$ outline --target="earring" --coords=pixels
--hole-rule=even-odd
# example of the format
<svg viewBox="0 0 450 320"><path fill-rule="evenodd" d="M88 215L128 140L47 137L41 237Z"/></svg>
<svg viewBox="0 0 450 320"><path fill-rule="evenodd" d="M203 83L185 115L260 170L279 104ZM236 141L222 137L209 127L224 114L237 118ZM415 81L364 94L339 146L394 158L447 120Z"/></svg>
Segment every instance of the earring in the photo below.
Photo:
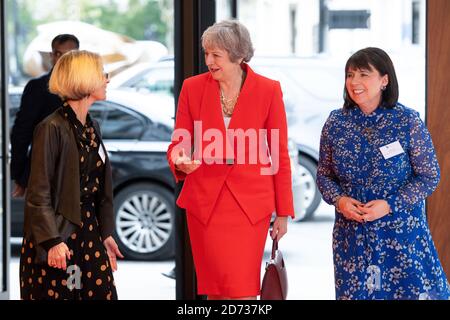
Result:
<svg viewBox="0 0 450 320"><path fill-rule="evenodd" d="M386 90L386 86L382 86L381 89L381 91L385 91Z"/></svg>

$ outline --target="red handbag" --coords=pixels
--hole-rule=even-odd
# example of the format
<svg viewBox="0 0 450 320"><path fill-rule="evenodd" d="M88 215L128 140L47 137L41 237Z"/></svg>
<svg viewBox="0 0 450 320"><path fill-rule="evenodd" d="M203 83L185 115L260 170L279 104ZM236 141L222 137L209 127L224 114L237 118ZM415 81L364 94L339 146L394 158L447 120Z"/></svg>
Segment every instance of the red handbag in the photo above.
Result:
<svg viewBox="0 0 450 320"><path fill-rule="evenodd" d="M278 242L276 238L273 240L271 257L270 261L266 263L265 273L263 278L261 290L261 300L286 300L288 288L287 275L286 269L282 254L278 247Z"/></svg>

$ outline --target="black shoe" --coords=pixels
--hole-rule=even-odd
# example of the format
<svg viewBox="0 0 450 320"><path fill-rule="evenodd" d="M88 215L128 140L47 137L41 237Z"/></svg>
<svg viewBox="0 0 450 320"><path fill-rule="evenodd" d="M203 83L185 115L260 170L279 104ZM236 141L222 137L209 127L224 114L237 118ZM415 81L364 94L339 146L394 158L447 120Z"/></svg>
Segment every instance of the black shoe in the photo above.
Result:
<svg viewBox="0 0 450 320"><path fill-rule="evenodd" d="M174 279L175 281L176 277L175 272L175 268L172 269L168 272L164 272L161 274L171 279Z"/></svg>

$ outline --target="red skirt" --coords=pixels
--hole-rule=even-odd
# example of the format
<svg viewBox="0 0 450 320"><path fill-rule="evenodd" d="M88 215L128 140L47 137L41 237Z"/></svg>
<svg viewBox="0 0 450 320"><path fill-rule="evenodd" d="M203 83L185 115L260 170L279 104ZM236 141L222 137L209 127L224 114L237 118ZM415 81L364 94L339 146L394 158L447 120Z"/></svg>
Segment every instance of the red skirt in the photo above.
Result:
<svg viewBox="0 0 450 320"><path fill-rule="evenodd" d="M270 214L256 224L252 224L234 197L226 184L224 184L210 219L206 226L188 211L187 219L193 256L197 277L198 294L205 295L217 295L236 298L260 295L260 284L261 264L271 218Z"/></svg>

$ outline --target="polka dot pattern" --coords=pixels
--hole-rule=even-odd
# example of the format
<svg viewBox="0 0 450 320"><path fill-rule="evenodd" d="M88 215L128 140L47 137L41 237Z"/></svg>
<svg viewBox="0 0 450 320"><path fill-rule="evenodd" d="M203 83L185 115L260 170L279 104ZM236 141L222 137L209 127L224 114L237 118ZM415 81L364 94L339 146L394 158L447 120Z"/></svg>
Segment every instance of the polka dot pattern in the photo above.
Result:
<svg viewBox="0 0 450 320"><path fill-rule="evenodd" d="M96 133L89 115L84 126L77 119L71 107L65 104L62 109L66 118L73 126L79 152L80 180L80 186L81 226L65 241L71 253L71 259L66 262L71 272L51 267L46 264L38 264L34 262L36 254L36 247L34 242L27 239L23 240L21 251L20 268L20 282L21 298L25 300L37 299L46 300L117 300L117 295L112 270L109 264L107 254L100 234L98 221L96 215L96 193L101 188L104 172L104 164L98 153L100 141Z"/></svg>

